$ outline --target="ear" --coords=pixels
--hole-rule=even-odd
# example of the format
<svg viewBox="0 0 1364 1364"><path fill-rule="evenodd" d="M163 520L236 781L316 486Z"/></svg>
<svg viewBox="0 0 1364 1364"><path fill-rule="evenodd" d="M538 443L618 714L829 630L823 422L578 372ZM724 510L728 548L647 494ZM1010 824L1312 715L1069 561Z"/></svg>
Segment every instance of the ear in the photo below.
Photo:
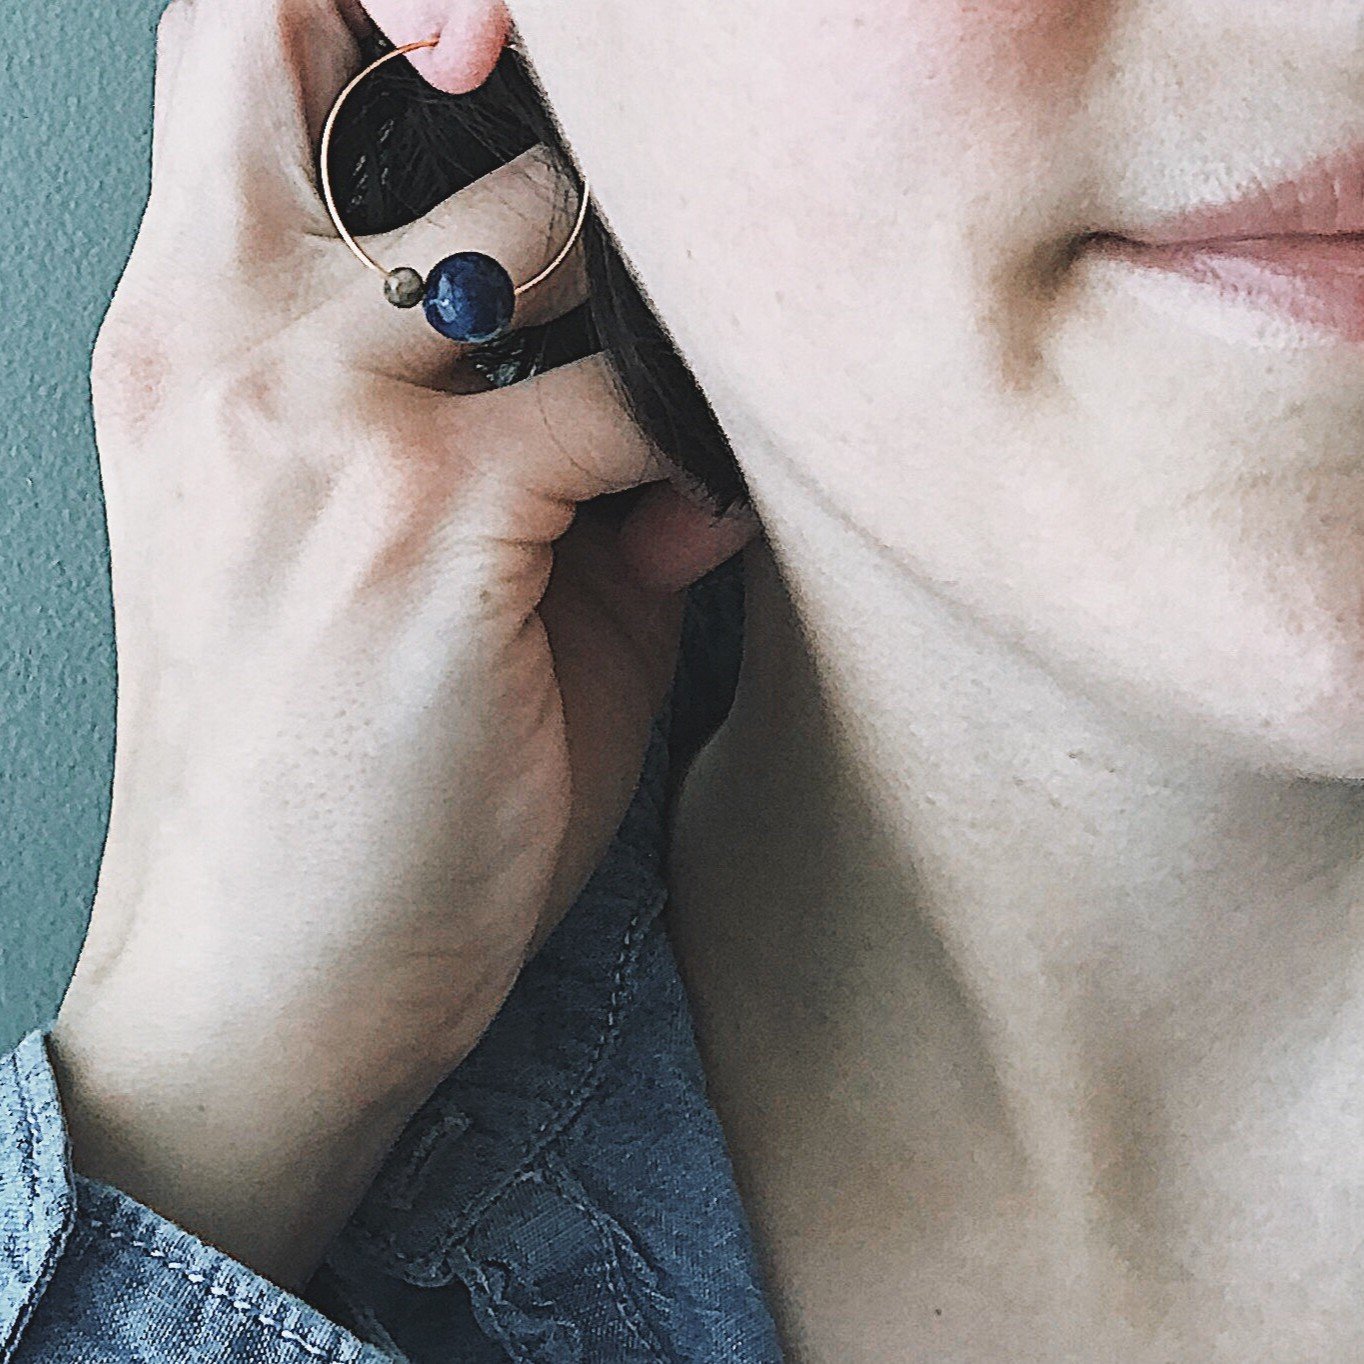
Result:
<svg viewBox="0 0 1364 1364"><path fill-rule="evenodd" d="M511 22L504 0L365 0L365 7L372 19L396 47L439 35L439 45L408 54L413 66L433 87L451 94L464 94L482 86L495 67L508 41Z"/></svg>

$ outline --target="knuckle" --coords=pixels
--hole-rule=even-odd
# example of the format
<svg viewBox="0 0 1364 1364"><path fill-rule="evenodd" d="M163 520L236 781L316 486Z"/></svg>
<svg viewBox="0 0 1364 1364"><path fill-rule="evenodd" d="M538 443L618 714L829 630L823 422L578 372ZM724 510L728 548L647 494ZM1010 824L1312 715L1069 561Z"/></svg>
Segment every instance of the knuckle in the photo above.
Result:
<svg viewBox="0 0 1364 1364"><path fill-rule="evenodd" d="M303 425L299 412L310 410L289 368L268 347L234 359L216 362L196 383L193 401L195 436L206 448L246 455L255 450L278 449L278 438L293 425Z"/></svg>
<svg viewBox="0 0 1364 1364"><path fill-rule="evenodd" d="M330 515L353 530L357 543L418 544L458 506L469 513L506 498L506 473L486 448L489 443L459 415L459 408L357 371L322 363L310 352L275 343L260 344L234 356L196 361L187 359L176 339L146 324L144 310L113 310L97 336L89 370L99 436L154 460L157 451L229 486L288 495L290 489L306 487L331 507Z"/></svg>
<svg viewBox="0 0 1364 1364"><path fill-rule="evenodd" d="M345 432L343 461L346 480L358 497L380 520L405 515L408 511L442 501L451 483L451 468L429 436L406 432L402 414L394 412L392 395L375 394L365 386L350 388L335 397L332 410L338 431Z"/></svg>
<svg viewBox="0 0 1364 1364"><path fill-rule="evenodd" d="M174 357L156 329L132 324L110 314L100 329L91 354L90 387L97 423L106 428L113 426L132 434L142 432L164 405L174 368Z"/></svg>
<svg viewBox="0 0 1364 1364"><path fill-rule="evenodd" d="M334 367L319 362L307 351L274 341L252 347L247 353L216 361L196 378L189 399L196 444L246 471L251 469L269 482L290 468L338 487L373 468L375 481L384 465L397 465L402 454L386 423L375 418L376 408L358 399Z"/></svg>

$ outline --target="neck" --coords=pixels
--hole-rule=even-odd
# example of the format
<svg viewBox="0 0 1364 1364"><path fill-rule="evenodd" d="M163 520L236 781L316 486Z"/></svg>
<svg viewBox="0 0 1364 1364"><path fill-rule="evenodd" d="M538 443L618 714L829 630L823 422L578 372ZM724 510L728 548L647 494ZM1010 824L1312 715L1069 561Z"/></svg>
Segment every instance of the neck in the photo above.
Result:
<svg viewBox="0 0 1364 1364"><path fill-rule="evenodd" d="M671 864L672 928L721 1116L762 1221L782 1222L780 1165L806 1192L791 1226L817 1227L810 1188L826 1190L828 1226L884 1227L891 1238L949 1227L962 1206L1021 1209L1112 1294L1112 1271L1164 1280L1194 1272L1237 1218L1267 1245L1303 1240L1289 1225L1266 1236L1254 1189L1277 1176L1276 1151L1296 1172L1334 1161L1363 1134L1351 1090L1364 1058L1364 961L1358 948L1364 789L1267 773L1103 708L961 614L849 530L809 506L746 554L746 652L732 714L689 771L678 799ZM1261 1256L1245 1274L1273 1272Z"/></svg>

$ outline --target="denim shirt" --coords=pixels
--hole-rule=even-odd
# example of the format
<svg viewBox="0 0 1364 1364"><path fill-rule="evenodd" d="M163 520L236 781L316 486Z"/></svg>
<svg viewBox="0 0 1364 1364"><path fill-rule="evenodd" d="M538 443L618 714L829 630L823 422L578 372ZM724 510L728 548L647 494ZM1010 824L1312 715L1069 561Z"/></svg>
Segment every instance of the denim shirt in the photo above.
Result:
<svg viewBox="0 0 1364 1364"><path fill-rule="evenodd" d="M742 639L742 560L738 556L690 589L678 671L667 704L655 720L639 785L612 845L563 923L523 972L491 1028L407 1126L355 1214L300 1297L279 1287L116 1189L71 1171L63 1113L41 1030L29 1034L0 1066L0 1360L7 1364L180 1364L193 1360L272 1364L379 1364L658 1364L661 1360L779 1364L780 1352L721 1129L708 1099L685 995L663 926L669 783L720 721L732 697Z"/></svg>

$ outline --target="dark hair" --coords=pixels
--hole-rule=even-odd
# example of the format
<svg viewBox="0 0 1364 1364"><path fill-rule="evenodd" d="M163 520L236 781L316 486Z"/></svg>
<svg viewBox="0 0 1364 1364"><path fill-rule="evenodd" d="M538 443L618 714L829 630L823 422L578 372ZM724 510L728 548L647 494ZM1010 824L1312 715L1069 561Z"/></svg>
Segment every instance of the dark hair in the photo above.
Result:
<svg viewBox="0 0 1364 1364"><path fill-rule="evenodd" d="M358 234L390 230L415 220L460 189L537 144L546 144L570 166L574 164L516 41L511 42L483 88L457 97L432 89L403 59L386 64L358 89L335 130L331 167L347 225ZM749 502L747 489L731 448L706 397L641 292L616 245L593 210L584 225L584 246L590 284L590 299L563 319L519 332L480 353L480 367L496 382L513 381L601 350L609 360L623 400L636 423L681 475L681 487L718 515ZM362 40L366 62L393 48L377 33Z"/></svg>

